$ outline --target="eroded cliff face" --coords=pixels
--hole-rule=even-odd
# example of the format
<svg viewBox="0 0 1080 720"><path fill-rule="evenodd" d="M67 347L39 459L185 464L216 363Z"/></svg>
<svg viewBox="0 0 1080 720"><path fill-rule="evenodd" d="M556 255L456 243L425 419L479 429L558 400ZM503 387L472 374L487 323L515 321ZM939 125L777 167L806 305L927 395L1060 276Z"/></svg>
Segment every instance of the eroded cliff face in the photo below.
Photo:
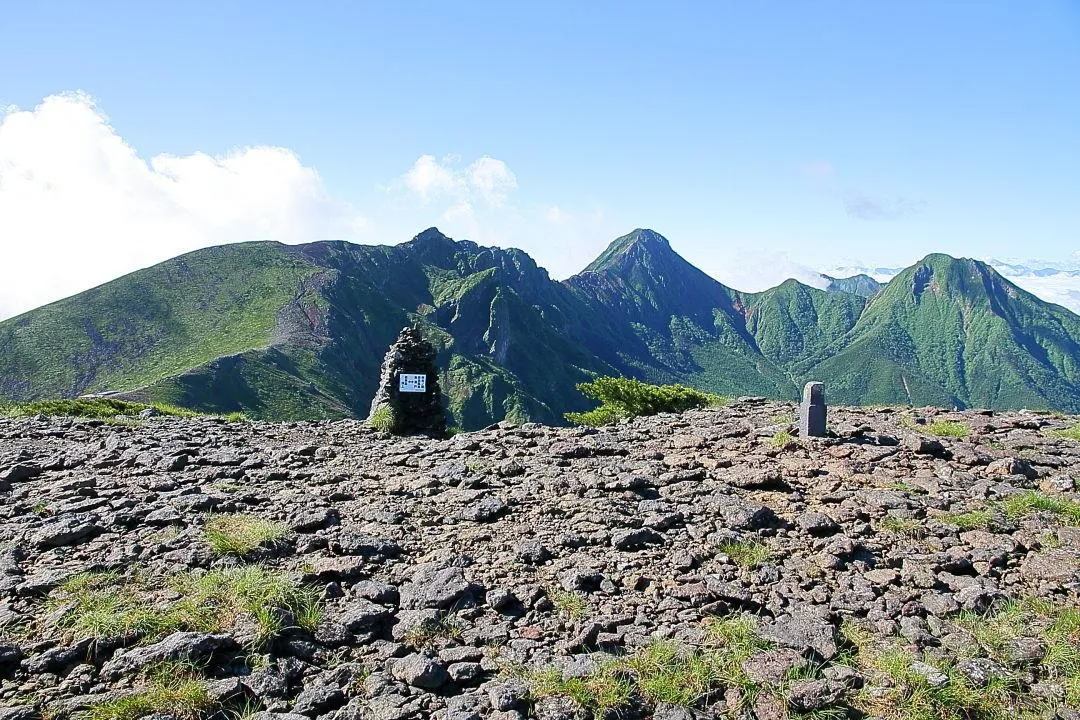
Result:
<svg viewBox="0 0 1080 720"><path fill-rule="evenodd" d="M830 408L831 439L794 438L794 406L746 399L722 409L644 418L597 431L505 424L443 440L393 438L353 421L275 424L163 417L116 425L52 417L0 420L0 718L136 717L157 713L179 718L258 710L263 718L586 718L605 706L627 717L781 717L826 710L903 718L914 695L942 717L1078 707L1076 652L1080 622L1080 441L1063 435L1077 420L1033 413L946 413Z"/></svg>

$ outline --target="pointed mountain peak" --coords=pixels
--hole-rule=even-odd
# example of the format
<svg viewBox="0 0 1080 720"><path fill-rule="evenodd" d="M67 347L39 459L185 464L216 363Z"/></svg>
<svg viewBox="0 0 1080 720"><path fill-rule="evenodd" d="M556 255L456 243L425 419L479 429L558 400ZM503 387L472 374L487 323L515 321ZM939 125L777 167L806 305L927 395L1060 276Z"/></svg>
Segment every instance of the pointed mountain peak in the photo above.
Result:
<svg viewBox="0 0 1080 720"><path fill-rule="evenodd" d="M658 260L667 259L676 255L667 239L653 230L640 228L614 240L603 253L582 272L599 272L624 266L628 263L641 262L651 264Z"/></svg>
<svg viewBox="0 0 1080 720"><path fill-rule="evenodd" d="M437 227L430 227L415 236L409 243L418 248L443 247L455 245L455 241L442 233Z"/></svg>

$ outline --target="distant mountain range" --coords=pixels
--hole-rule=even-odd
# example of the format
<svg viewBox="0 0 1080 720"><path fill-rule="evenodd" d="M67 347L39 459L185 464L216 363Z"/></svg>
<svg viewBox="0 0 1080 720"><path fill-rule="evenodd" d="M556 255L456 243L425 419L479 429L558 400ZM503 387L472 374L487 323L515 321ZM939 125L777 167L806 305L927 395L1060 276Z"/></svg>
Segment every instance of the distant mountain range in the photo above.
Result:
<svg viewBox="0 0 1080 720"><path fill-rule="evenodd" d="M128 397L168 402L210 411L243 411L258 418L307 419L366 415L386 348L405 324L416 324L440 349L441 384L456 425L472 429L503 418L559 423L563 412L588 407L574 385L597 375L627 375L653 382L678 382L726 395L757 395L793 399L807 379L823 380L831 402L1080 410L1080 316L1020 289L985 263L935 254L899 272L884 285L868 275L823 278L826 291L791 280L764 292L744 293L726 287L682 259L658 233L640 229L617 239L584 272L557 283L525 253L452 240L433 228L398 246L363 246L337 241L291 246L270 242L233 244L193 252L0 323L0 399L17 400L117 391Z"/></svg>

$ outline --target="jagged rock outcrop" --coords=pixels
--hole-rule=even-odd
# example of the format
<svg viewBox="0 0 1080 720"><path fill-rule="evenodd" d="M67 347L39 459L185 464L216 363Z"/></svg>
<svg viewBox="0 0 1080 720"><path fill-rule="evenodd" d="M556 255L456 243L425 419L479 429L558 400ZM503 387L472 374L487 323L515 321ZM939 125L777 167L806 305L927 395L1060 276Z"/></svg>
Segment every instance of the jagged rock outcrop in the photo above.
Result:
<svg viewBox="0 0 1080 720"><path fill-rule="evenodd" d="M1077 422L1049 414L901 412L830 407L831 438L797 439L794 406L746 398L722 409L638 419L600 430L505 424L447 439L394 438L354 421L276 424L154 417L121 425L60 418L0 419L0 718L68 718L134 696L145 713L185 711L154 706L144 688L179 682L198 713L254 711L267 720L384 718L587 718L598 687L625 718L775 717L830 710L897 718L904 688L919 682L923 698L976 697L1061 718L1076 717L1078 680L1066 660L1075 649L1080 598L1080 441L1054 433ZM716 671L703 680L687 668L708 666Z"/></svg>

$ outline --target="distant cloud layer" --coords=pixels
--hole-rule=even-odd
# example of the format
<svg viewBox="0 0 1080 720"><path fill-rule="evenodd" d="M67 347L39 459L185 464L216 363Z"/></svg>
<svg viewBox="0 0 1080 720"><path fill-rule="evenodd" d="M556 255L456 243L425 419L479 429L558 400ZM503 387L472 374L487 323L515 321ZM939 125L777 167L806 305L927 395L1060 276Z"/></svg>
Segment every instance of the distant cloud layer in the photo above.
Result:
<svg viewBox="0 0 1080 720"><path fill-rule="evenodd" d="M848 217L868 221L890 221L902 219L918 213L927 205L927 201L900 196L891 197L875 195L856 188L844 188L836 167L828 161L818 160L803 163L798 170L820 191L832 198L839 198Z"/></svg>
<svg viewBox="0 0 1080 720"><path fill-rule="evenodd" d="M303 165L295 154L281 147L254 147L238 149L221 158L199 153L184 156L158 155L145 161L120 137L88 96L79 93L50 96L32 110L9 109L0 120L0 319L115 278L117 274L162 261L180 253L215 244L264 239L295 242L328 237L351 238L366 222L354 209L329 197L316 171Z"/></svg>

